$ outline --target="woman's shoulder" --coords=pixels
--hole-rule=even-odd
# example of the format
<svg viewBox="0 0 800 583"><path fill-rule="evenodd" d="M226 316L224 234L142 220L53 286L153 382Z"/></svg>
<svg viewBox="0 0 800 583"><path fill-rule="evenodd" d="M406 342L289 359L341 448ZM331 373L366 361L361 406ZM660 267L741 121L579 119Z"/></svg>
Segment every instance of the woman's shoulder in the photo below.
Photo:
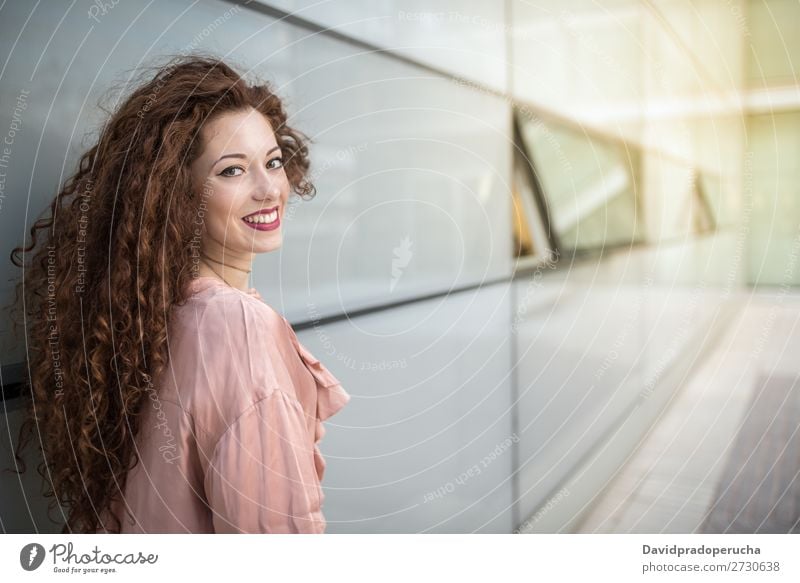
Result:
<svg viewBox="0 0 800 583"><path fill-rule="evenodd" d="M214 278L202 276L189 281L187 301L177 309L177 316L189 320L194 326L201 327L213 333L218 332L221 325L234 332L240 331L249 324L256 324L276 333L282 333L283 317L265 302L246 292L233 288Z"/></svg>
<svg viewBox="0 0 800 583"><path fill-rule="evenodd" d="M199 406L205 403L215 403L232 415L276 390L291 391L286 385L283 374L287 331L282 316L262 300L210 278L203 277L191 282L191 294L185 303L176 307L172 322L174 333L169 341L176 374L183 385L179 390L187 394L187 400Z"/></svg>

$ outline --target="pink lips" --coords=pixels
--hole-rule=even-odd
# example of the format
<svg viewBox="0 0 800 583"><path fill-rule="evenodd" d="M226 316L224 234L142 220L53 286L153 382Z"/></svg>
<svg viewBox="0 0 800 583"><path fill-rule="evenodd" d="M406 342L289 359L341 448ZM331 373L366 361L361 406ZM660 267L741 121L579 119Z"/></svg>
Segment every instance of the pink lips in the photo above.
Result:
<svg viewBox="0 0 800 583"><path fill-rule="evenodd" d="M254 223L246 221L243 217L242 222L251 228L261 231L268 231L276 229L280 226L280 214L279 212L276 218L272 223ZM265 209L246 216L249 217L256 216L262 214L268 214L279 209L277 206L270 209Z"/></svg>

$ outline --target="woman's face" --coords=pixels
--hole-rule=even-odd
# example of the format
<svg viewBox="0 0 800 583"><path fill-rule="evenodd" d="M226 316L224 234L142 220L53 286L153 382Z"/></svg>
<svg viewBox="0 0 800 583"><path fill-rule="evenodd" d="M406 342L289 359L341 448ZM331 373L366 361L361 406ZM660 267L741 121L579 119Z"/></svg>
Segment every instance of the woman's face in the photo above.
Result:
<svg viewBox="0 0 800 583"><path fill-rule="evenodd" d="M254 254L275 250L282 245L282 221L285 205L291 188L283 166L282 154L268 119L255 109L222 114L205 125L201 131L204 149L191 168L193 179L205 206L204 227L201 243L203 251L211 257L239 267L248 267Z"/></svg>

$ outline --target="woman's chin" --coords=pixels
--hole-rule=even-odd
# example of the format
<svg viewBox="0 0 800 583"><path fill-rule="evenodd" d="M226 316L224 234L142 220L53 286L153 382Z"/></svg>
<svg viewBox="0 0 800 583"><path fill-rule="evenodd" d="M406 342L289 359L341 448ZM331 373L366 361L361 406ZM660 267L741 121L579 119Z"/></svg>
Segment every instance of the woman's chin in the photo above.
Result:
<svg viewBox="0 0 800 583"><path fill-rule="evenodd" d="M253 249L253 253L258 254L268 253L274 251L278 250L282 245L282 237L275 237L273 241L263 243L259 244L254 244Z"/></svg>

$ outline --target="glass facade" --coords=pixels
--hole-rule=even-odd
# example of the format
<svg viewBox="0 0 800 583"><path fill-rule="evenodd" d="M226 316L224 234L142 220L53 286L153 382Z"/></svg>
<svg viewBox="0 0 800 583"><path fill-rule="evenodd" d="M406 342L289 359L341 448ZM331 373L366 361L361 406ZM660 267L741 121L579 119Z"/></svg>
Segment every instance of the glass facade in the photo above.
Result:
<svg viewBox="0 0 800 583"><path fill-rule="evenodd" d="M638 223L641 210L636 191L638 160L638 151L602 138L590 135L579 128L536 119L528 120L520 120L524 145L528 153L548 206L553 228L558 235L563 254L579 251L601 251L605 248L632 244L641 239Z"/></svg>

